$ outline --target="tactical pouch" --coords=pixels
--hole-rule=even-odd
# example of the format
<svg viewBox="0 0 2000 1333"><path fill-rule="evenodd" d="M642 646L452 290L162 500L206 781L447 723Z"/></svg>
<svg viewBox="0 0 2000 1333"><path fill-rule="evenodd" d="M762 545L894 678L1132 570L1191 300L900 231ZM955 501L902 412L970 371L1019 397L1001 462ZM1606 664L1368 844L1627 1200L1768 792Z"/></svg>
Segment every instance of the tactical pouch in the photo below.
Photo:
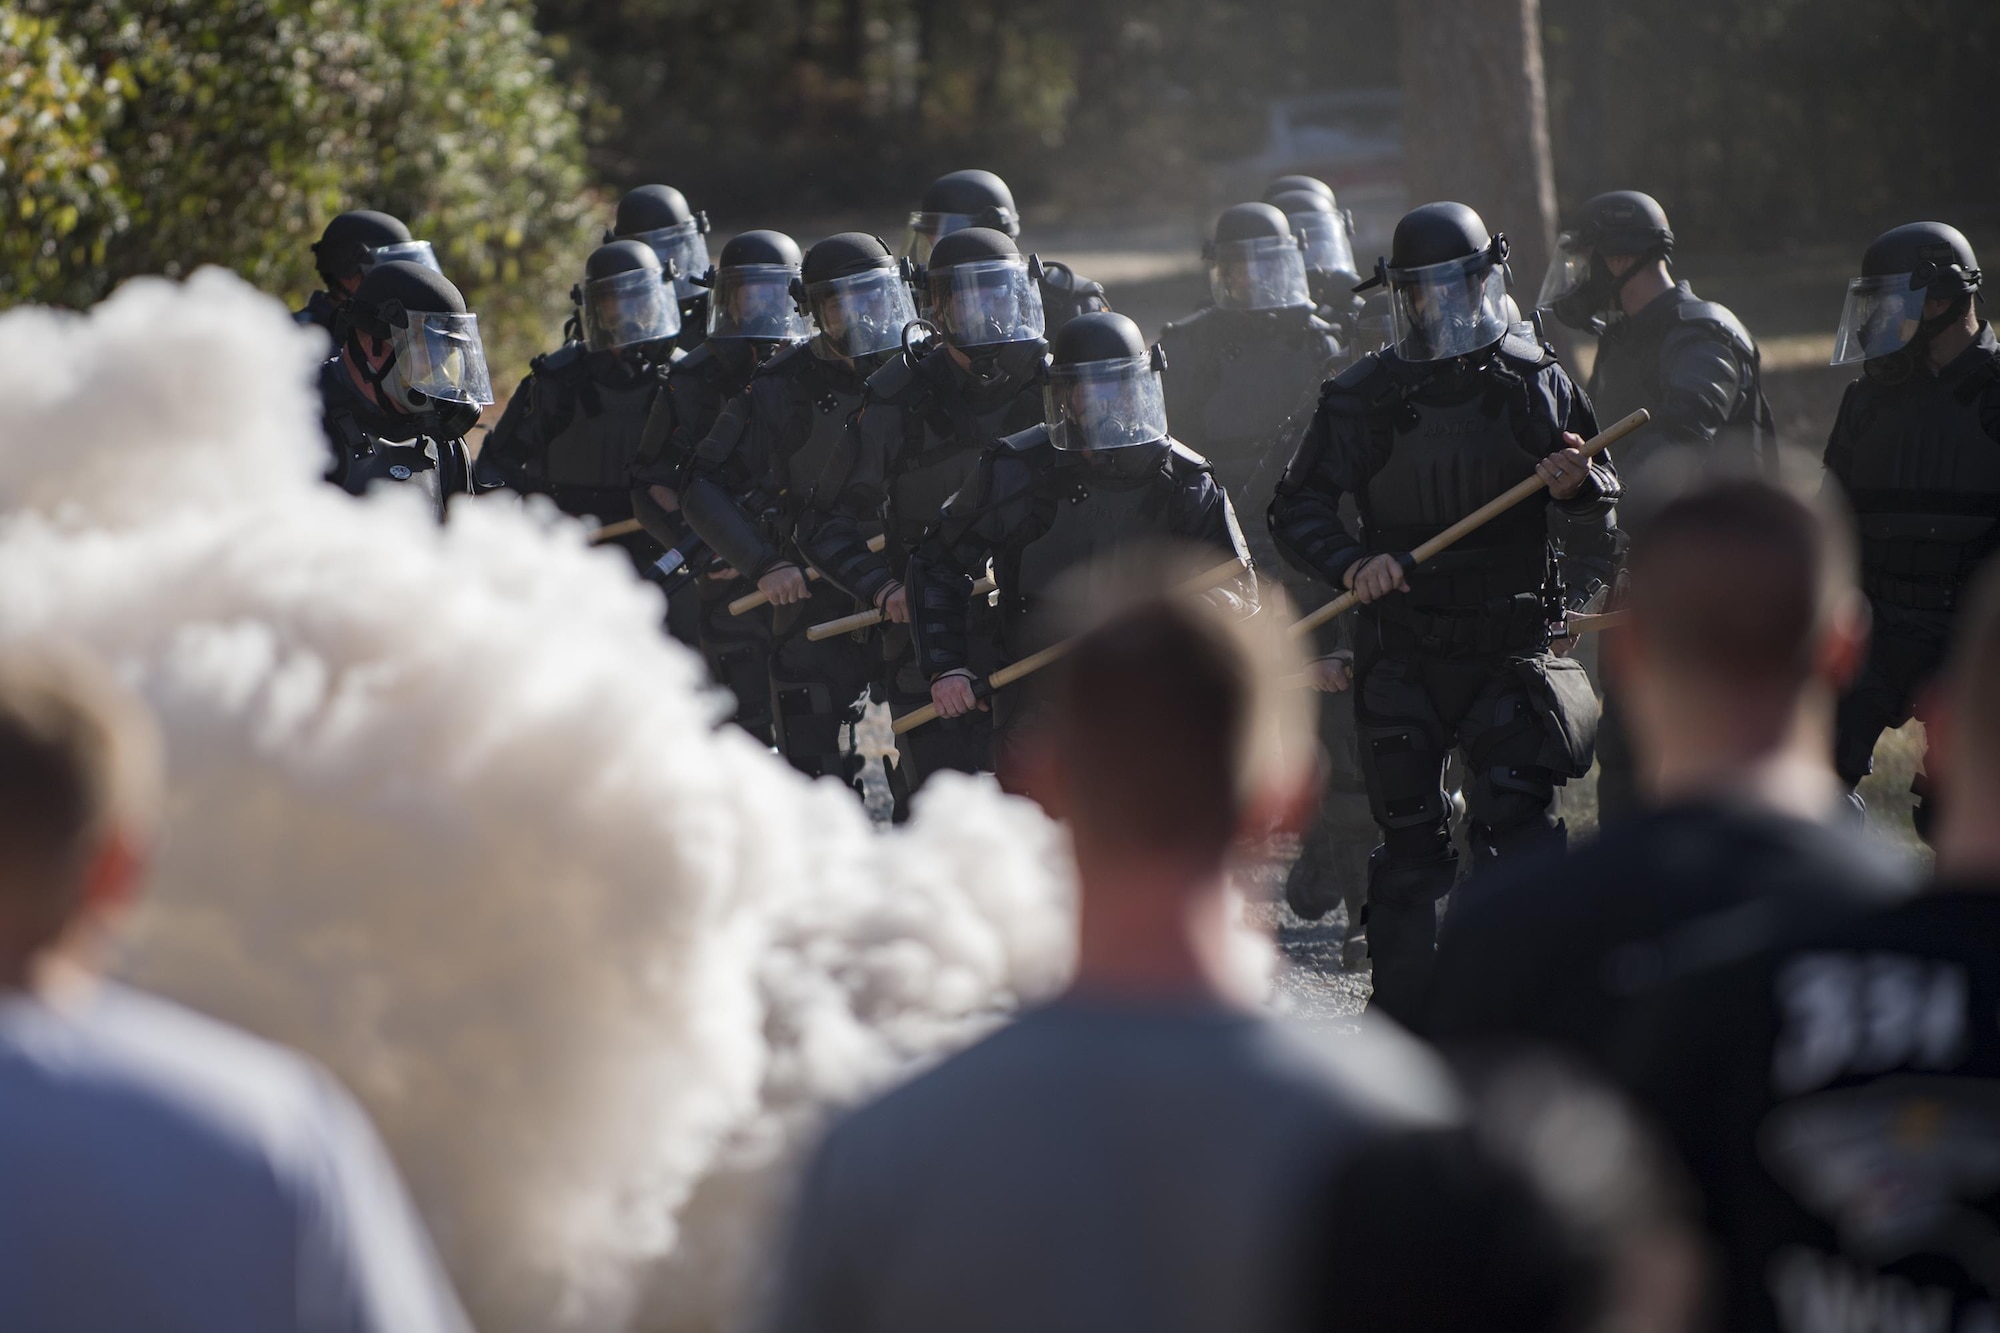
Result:
<svg viewBox="0 0 2000 1333"><path fill-rule="evenodd" d="M1537 763L1563 778L1581 778L1590 770L1601 709L1582 662L1545 653L1517 660L1515 667L1524 688L1544 727L1545 735Z"/></svg>

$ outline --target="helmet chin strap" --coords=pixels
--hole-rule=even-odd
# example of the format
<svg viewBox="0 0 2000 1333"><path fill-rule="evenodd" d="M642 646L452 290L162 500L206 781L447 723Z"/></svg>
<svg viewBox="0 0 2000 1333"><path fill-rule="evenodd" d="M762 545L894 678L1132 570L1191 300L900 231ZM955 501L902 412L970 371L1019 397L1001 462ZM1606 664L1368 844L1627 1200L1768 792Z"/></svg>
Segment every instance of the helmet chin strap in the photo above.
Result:
<svg viewBox="0 0 2000 1333"><path fill-rule="evenodd" d="M389 375L396 363L396 353L392 342L389 353L379 369L373 366L371 359L359 342L360 331L356 330L349 338L347 348L352 362L374 391L377 403L399 413L406 413L412 410L411 405L399 400L387 383Z"/></svg>

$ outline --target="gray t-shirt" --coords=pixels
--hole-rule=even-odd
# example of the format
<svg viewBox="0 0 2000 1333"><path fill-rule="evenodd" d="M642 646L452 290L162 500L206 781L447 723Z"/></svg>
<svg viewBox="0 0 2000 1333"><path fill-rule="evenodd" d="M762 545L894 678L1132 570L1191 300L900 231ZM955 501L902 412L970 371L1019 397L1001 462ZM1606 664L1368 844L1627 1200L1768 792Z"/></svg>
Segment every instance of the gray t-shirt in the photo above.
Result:
<svg viewBox="0 0 2000 1333"><path fill-rule="evenodd" d="M1451 1110L1447 1083L1412 1041L1390 1033L1317 1041L1266 1018L1206 1005L1137 1008L1068 998L1037 1010L834 1126L803 1179L768 1327L774 1333L972 1333L1257 1330L1287 1327L1308 1256L1299 1218L1341 1154L1379 1126L1442 1120Z"/></svg>
<svg viewBox="0 0 2000 1333"><path fill-rule="evenodd" d="M290 1052L128 988L106 986L59 1008L20 992L0 992L0 1328L56 1333L143 1329L150 1333L459 1333L468 1326L391 1164L365 1117L328 1074Z"/></svg>

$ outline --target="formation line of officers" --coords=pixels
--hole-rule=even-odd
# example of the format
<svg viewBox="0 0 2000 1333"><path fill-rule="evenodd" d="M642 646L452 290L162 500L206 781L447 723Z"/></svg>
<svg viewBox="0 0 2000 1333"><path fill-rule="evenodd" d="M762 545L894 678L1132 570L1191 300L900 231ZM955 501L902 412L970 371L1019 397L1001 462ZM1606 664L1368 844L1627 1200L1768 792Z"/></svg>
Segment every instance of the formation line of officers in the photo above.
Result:
<svg viewBox="0 0 2000 1333"><path fill-rule="evenodd" d="M465 438L493 396L475 317L425 241L382 212L341 213L313 248L324 285L296 318L326 328L337 350L321 371L331 481L357 494L382 481L426 487L442 519L452 498L497 488L547 495L565 512L593 519L668 596L668 631L701 651L744 726L803 772L859 784L858 718L870 698L900 717L933 705L941 719L899 735L887 769L897 819L933 771L999 771L1037 706L1032 688L985 689L991 672L1046 645L1044 606L1070 569L1161 537L1241 558L1244 574L1210 595L1255 614L1260 575L1309 607L1351 588L1364 605L1323 629L1311 681L1352 703L1320 710L1332 775L1320 818L1286 884L1288 904L1309 919L1346 904L1348 963L1372 955L1376 1002L1394 1013L1424 986L1434 954L1437 904L1472 866L1565 839L1556 790L1599 764L1602 819L1618 820L1638 801L1615 682L1594 688L1566 633L1571 614L1603 608L1620 577L1620 507L1636 513L1677 454L1774 466L1776 450L1755 341L1734 314L1673 277L1674 235L1658 202L1631 190L1591 198L1564 232L1527 320L1509 294L1509 242L1464 204L1432 202L1407 213L1368 273L1354 260L1352 219L1322 181L1290 176L1218 216L1205 250L1212 304L1148 339L1094 281L1023 250L1013 195L993 173L967 169L938 178L912 213L900 253L872 234L841 232L802 250L776 230L743 231L710 256L708 218L664 184L630 190L579 277L561 347L537 358L474 459ZM1858 364L1823 457L1857 513L1876 632L1869 666L1840 709L1837 764L1851 786L1939 664L1961 593L2000 540L2000 344L1974 307L1982 276L1968 241L1950 225L1920 221L1885 232L1865 250L1835 336L1834 365ZM1538 473L1547 489L1436 559L1412 567L1398 556L1514 484ZM1542 311L1598 340L1588 385L1576 384L1543 332ZM1612 458L1578 451L1599 426L1643 407L1653 420ZM808 630L860 611L877 624L817 639Z"/></svg>

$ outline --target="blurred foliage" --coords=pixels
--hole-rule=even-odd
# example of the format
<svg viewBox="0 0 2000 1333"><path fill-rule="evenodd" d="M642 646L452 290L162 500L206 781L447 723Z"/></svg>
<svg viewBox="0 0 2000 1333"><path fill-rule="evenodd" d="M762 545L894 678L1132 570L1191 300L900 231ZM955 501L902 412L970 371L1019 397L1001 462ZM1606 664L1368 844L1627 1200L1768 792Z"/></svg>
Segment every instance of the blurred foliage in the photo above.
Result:
<svg viewBox="0 0 2000 1333"><path fill-rule="evenodd" d="M1700 245L1772 249L1811 240L1839 240L1859 250L1879 229L1921 217L1940 217L1970 226L2000 220L2000 136L1994 133L1991 78L2000 65L2000 5L1992 0L1542 0L1558 188L1565 207L1606 188L1642 188L1662 199L1680 234Z"/></svg>
<svg viewBox="0 0 2000 1333"><path fill-rule="evenodd" d="M1392 0L761 0L754 6L718 0L540 0L537 19L571 67L587 75L606 100L592 124L593 156L603 177L624 186L660 179L681 187L703 205L739 210L911 207L924 183L945 171L976 164L1002 173L1022 197L1106 210L1200 194L1189 168L1260 142L1271 97L1337 86L1378 86L1395 81L1393 52L1362 34L1388 31Z"/></svg>
<svg viewBox="0 0 2000 1333"><path fill-rule="evenodd" d="M398 215L435 244L445 269L484 318L495 362L514 365L550 339L602 205L588 187L578 94L556 76L525 8L502 0L0 0L0 306L26 300L85 306L134 273L182 274L203 263L222 263L297 305L317 283L309 247L328 218L347 207L377 207Z"/></svg>

